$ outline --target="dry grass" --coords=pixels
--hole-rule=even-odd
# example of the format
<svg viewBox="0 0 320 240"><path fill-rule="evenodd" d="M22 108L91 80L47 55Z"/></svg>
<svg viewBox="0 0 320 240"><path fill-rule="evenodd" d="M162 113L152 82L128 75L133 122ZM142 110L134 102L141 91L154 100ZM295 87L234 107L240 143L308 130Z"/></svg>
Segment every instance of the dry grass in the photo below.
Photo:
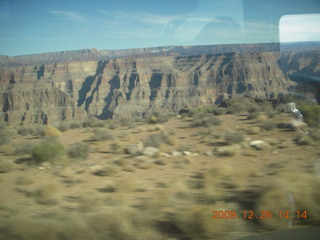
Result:
<svg viewBox="0 0 320 240"><path fill-rule="evenodd" d="M224 137L225 141L229 144L234 144L242 142L244 139L244 134L242 132L232 131L234 130L229 130L224 133Z"/></svg>
<svg viewBox="0 0 320 240"><path fill-rule="evenodd" d="M8 144L3 144L5 145L0 145L0 153L3 153L5 155L13 155L15 153L15 149L12 145Z"/></svg>
<svg viewBox="0 0 320 240"><path fill-rule="evenodd" d="M275 129L271 131L260 131L261 122L249 120L243 115L220 115L221 125L202 128L189 128L190 118L174 119L160 125L152 125L152 133L137 131L134 135L123 126L114 131L107 129L116 139L109 142L92 142L92 136L98 128L76 129L64 132L60 139L63 148L72 145L75 141L91 145L91 152L86 161L66 161L66 163L43 163L39 166L31 165L18 165L20 170L8 172L2 175L0 186L7 197L0 200L1 233L5 239L45 239L54 240L115 239L152 240L186 239L190 240L205 239L237 239L243 234L251 231L250 226L256 233L288 227L288 220L281 223L275 215L271 221L262 220L257 225L240 217L236 219L212 219L212 211L217 210L236 211L239 216L250 205L256 212L265 209L277 211L279 207L289 210L292 205L288 200L291 193L295 202L296 210L307 210L308 220L292 220L292 226L310 226L319 224L319 181L310 159L316 158L318 152L315 145L301 146L294 144L297 136L292 132ZM170 152L174 150L197 152L204 152L227 148L231 148L229 156L222 158L220 154L206 156L186 155L172 156L164 154L154 158L143 156L123 155L123 146L133 145L140 141L150 141L159 147L161 152ZM248 147L249 139L233 144L236 133L255 133L249 136L252 140L260 139L275 147L271 150L258 152ZM17 146L24 141L37 146L40 140L26 136L15 136L11 141L12 146ZM27 156L9 156L14 160L29 161L27 154L21 153ZM234 131L229 140L224 141L224 134L228 129ZM295 168L300 171L289 174L283 172ZM286 138L286 148L275 149L282 144ZM279 117L275 116L272 121L280 121ZM149 125L141 126L145 130ZM168 135L170 131L175 135ZM316 130L314 134L316 140Z"/></svg>
<svg viewBox="0 0 320 240"><path fill-rule="evenodd" d="M275 215L279 215L279 211L289 211L289 218L281 218L278 216L273 216L272 221L261 221L266 228L274 230L289 229L301 224L312 223L318 223L320 220L318 204L320 200L320 194L318 190L320 187L320 183L317 177L313 176L313 175L301 172L288 172L280 175L269 184L273 187L270 190L265 192L258 203L256 210L267 209ZM296 211L307 211L307 219L298 219Z"/></svg>
<svg viewBox="0 0 320 240"><path fill-rule="evenodd" d="M34 183L34 179L30 176L18 176L16 179L15 184L18 185L29 185Z"/></svg>
<svg viewBox="0 0 320 240"><path fill-rule="evenodd" d="M57 184L53 183L46 183L37 187L33 192L33 196L39 204L56 204L58 203L58 199L59 187Z"/></svg>
<svg viewBox="0 0 320 240"><path fill-rule="evenodd" d="M7 159L0 159L0 173L7 173L13 170L14 169L16 164L13 164L15 163L11 160Z"/></svg>
<svg viewBox="0 0 320 240"><path fill-rule="evenodd" d="M110 165L111 166L108 166L102 167L95 171L94 174L94 175L101 176L113 176L119 173L120 172L119 167Z"/></svg>
<svg viewBox="0 0 320 240"><path fill-rule="evenodd" d="M248 231L248 227L246 222L240 218L232 219L212 219L212 211L217 210L234 211L239 212L239 207L237 204L233 203L218 202L211 205L193 205L187 208L183 211L180 211L176 214L175 221L177 225L184 235L190 239L209 239L223 237L229 237L236 233L240 231Z"/></svg>

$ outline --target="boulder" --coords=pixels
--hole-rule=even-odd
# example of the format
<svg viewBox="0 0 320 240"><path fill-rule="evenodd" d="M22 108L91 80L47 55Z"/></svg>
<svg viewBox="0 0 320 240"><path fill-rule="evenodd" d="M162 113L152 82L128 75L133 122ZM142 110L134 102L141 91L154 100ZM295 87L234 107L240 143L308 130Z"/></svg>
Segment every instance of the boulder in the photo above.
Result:
<svg viewBox="0 0 320 240"><path fill-rule="evenodd" d="M256 141L251 141L250 144L250 146L257 150L262 150L271 148L270 147L270 146L267 142L260 140L254 140Z"/></svg>

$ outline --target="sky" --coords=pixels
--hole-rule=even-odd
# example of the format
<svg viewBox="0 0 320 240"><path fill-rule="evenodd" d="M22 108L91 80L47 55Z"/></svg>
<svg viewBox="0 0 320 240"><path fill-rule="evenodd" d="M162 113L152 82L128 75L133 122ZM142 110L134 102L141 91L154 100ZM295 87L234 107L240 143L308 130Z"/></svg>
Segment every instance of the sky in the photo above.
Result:
<svg viewBox="0 0 320 240"><path fill-rule="evenodd" d="M111 0L61 0L0 0L0 55L7 55L11 56L49 52L95 48L100 50L111 49L121 49L179 45L196 45L246 43L275 42L279 41L279 21L270 20L270 13L266 11L257 12L257 3L266 1L254 0L156 0ZM320 40L319 28L314 27L309 35L314 40ZM286 26L285 29L289 29L285 34L292 37L285 37L282 33L282 38L291 41L295 41L294 34L290 33L290 27ZM312 20L319 25L319 15ZM291 25L295 25L295 21L290 21ZM269 5L274 8L278 6Z"/></svg>

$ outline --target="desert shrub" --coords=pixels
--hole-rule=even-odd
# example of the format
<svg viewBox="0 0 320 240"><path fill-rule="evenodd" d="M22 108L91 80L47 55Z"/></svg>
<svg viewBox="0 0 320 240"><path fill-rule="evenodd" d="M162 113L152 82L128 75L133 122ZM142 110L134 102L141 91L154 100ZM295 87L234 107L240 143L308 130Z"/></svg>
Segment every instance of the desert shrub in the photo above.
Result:
<svg viewBox="0 0 320 240"><path fill-rule="evenodd" d="M34 183L34 179L32 177L28 176L18 176L15 182L16 185L29 185Z"/></svg>
<svg viewBox="0 0 320 240"><path fill-rule="evenodd" d="M247 115L247 119L252 120L252 119L256 119L260 114L259 112L251 112Z"/></svg>
<svg viewBox="0 0 320 240"><path fill-rule="evenodd" d="M167 140L166 136L162 133L158 134L152 134L147 137L144 142L143 141L145 147L154 147L159 148L161 144L165 143Z"/></svg>
<svg viewBox="0 0 320 240"><path fill-rule="evenodd" d="M262 121L261 128L267 131L269 131L275 128L276 128L277 125L272 121L268 120L263 122Z"/></svg>
<svg viewBox="0 0 320 240"><path fill-rule="evenodd" d="M220 107L217 107L213 109L212 112L214 115L222 115L226 113L226 110L224 108Z"/></svg>
<svg viewBox="0 0 320 240"><path fill-rule="evenodd" d="M0 145L0 152L6 155L11 155L15 153L15 149L12 145L8 144L3 144L5 145Z"/></svg>
<svg viewBox="0 0 320 240"><path fill-rule="evenodd" d="M248 107L248 112L251 113L257 113L261 111L261 108L257 105L253 105Z"/></svg>
<svg viewBox="0 0 320 240"><path fill-rule="evenodd" d="M118 174L120 171L118 167L116 166L107 166L103 167L95 171L94 174L98 176L112 176Z"/></svg>
<svg viewBox="0 0 320 240"><path fill-rule="evenodd" d="M58 129L62 132L69 130L71 127L69 122L62 122L58 127Z"/></svg>
<svg viewBox="0 0 320 240"><path fill-rule="evenodd" d="M116 129L118 127L118 123L116 121L112 120L108 122L108 128L112 130Z"/></svg>
<svg viewBox="0 0 320 240"><path fill-rule="evenodd" d="M33 195L38 203L43 204L53 204L57 203L58 186L54 183L46 183L40 186L39 186L34 190Z"/></svg>
<svg viewBox="0 0 320 240"><path fill-rule="evenodd" d="M81 128L81 124L80 122L72 121L65 121L61 123L58 127L58 129L62 132L66 131L70 129L72 129Z"/></svg>
<svg viewBox="0 0 320 240"><path fill-rule="evenodd" d="M169 145L176 145L177 144L177 140L175 136L171 135L170 135L166 137L166 143Z"/></svg>
<svg viewBox="0 0 320 240"><path fill-rule="evenodd" d="M68 153L69 157L74 158L86 159L88 157L90 150L90 146L87 144L80 142L76 142L69 146L68 151Z"/></svg>
<svg viewBox="0 0 320 240"><path fill-rule="evenodd" d="M234 114L242 112L247 112L249 108L251 108L256 103L252 103L249 99L245 98L242 98L238 99L231 99L227 100L222 104L226 106L226 113L229 114Z"/></svg>
<svg viewBox="0 0 320 240"><path fill-rule="evenodd" d="M42 125L40 125L36 127L33 135L39 138L44 138L45 136L45 127Z"/></svg>
<svg viewBox="0 0 320 240"><path fill-rule="evenodd" d="M14 168L15 164L10 160L2 160L4 159L0 160L0 173L5 173L10 171Z"/></svg>
<svg viewBox="0 0 320 240"><path fill-rule="evenodd" d="M308 132L309 132L309 136L315 141L320 141L320 129L318 128L310 128Z"/></svg>
<svg viewBox="0 0 320 240"><path fill-rule="evenodd" d="M315 104L304 104L300 106L299 105L299 110L300 110L304 118L304 121L312 127L319 127L320 123L320 106Z"/></svg>
<svg viewBox="0 0 320 240"><path fill-rule="evenodd" d="M201 126L206 127L219 125L221 124L221 120L220 119L216 117L211 114L203 113L205 114L199 113L201 114L194 115L190 125L190 127L199 127Z"/></svg>
<svg viewBox="0 0 320 240"><path fill-rule="evenodd" d="M136 121L135 123L134 119L125 118L121 118L119 121L120 126L123 127L128 127L130 129L135 127L136 125Z"/></svg>
<svg viewBox="0 0 320 240"><path fill-rule="evenodd" d="M224 138L227 143L232 144L239 143L243 141L244 140L244 136L242 132L238 132L231 130L224 132Z"/></svg>
<svg viewBox="0 0 320 240"><path fill-rule="evenodd" d="M266 107L264 111L266 115L270 118L274 117L275 115L275 109L274 111L273 107L267 106L269 107Z"/></svg>
<svg viewBox="0 0 320 240"><path fill-rule="evenodd" d="M2 225L2 229L3 229L1 233L2 239L13 239L26 240L41 239L56 240L61 234L61 224L53 220L46 217L33 216L33 217L17 214L19 215L14 215L7 219L7 221Z"/></svg>
<svg viewBox="0 0 320 240"><path fill-rule="evenodd" d="M22 155L31 154L31 150L33 145L33 143L29 142L23 142L19 144L18 144L15 149L15 154L20 155Z"/></svg>
<svg viewBox="0 0 320 240"><path fill-rule="evenodd" d="M111 146L111 149L113 153L118 153L123 151L123 148L120 143L116 142L112 142L110 146Z"/></svg>
<svg viewBox="0 0 320 240"><path fill-rule="evenodd" d="M109 140L113 138L113 134L109 131L106 129L98 129L100 130L96 130L93 137L95 141L100 141Z"/></svg>
<svg viewBox="0 0 320 240"><path fill-rule="evenodd" d="M267 121L268 117L264 114L259 114L256 119L258 122L263 122Z"/></svg>
<svg viewBox="0 0 320 240"><path fill-rule="evenodd" d="M0 129L0 145L2 145L10 143L11 139L9 134L8 133L5 129Z"/></svg>
<svg viewBox="0 0 320 240"><path fill-rule="evenodd" d="M21 127L17 129L18 134L22 136L30 135L34 134L34 130L35 132L34 128L28 127Z"/></svg>
<svg viewBox="0 0 320 240"><path fill-rule="evenodd" d="M36 163L41 163L47 161L52 162L56 160L61 157L64 153L64 146L59 143L52 141L44 141L40 143L35 145L32 149L31 152L33 161Z"/></svg>
<svg viewBox="0 0 320 240"><path fill-rule="evenodd" d="M165 144L161 144L159 147L160 152L164 153L168 153L171 152L171 149L169 145Z"/></svg>
<svg viewBox="0 0 320 240"><path fill-rule="evenodd" d="M51 126L47 126L44 130L44 134L46 138L59 138L61 136L61 132L55 127Z"/></svg>
<svg viewBox="0 0 320 240"><path fill-rule="evenodd" d="M81 126L81 123L76 121L72 121L71 123L70 121L70 128L72 129L81 128L82 124Z"/></svg>
<svg viewBox="0 0 320 240"><path fill-rule="evenodd" d="M147 116L148 122L151 123L155 124L157 123L161 123L165 122L169 120L169 115L165 113L154 112L154 113L150 114L152 115Z"/></svg>
<svg viewBox="0 0 320 240"><path fill-rule="evenodd" d="M90 117L90 118L83 122L83 127L103 127L105 126L106 122L103 121L98 119L95 117Z"/></svg>
<svg viewBox="0 0 320 240"><path fill-rule="evenodd" d="M186 151L191 152L191 151L193 148L193 146L189 144L182 144L184 145L179 145L177 149L178 152L185 152Z"/></svg>

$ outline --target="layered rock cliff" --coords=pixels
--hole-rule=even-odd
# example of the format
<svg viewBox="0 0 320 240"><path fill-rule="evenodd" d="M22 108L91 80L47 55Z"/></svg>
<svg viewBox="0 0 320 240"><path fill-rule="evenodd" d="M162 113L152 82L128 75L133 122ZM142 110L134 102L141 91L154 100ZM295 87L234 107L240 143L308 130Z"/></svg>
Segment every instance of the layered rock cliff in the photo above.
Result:
<svg viewBox="0 0 320 240"><path fill-rule="evenodd" d="M1 119L12 123L42 123L53 124L65 120L82 120L88 116L96 116L102 119L137 116L152 111L178 111L184 108L218 103L224 98L241 96L264 99L276 98L278 94L284 92L293 85L282 72L278 63L279 57L277 53L241 54L235 53L169 57L127 58L111 59L103 61L93 61L67 62L6 68L0 69L0 104L2 108Z"/></svg>

